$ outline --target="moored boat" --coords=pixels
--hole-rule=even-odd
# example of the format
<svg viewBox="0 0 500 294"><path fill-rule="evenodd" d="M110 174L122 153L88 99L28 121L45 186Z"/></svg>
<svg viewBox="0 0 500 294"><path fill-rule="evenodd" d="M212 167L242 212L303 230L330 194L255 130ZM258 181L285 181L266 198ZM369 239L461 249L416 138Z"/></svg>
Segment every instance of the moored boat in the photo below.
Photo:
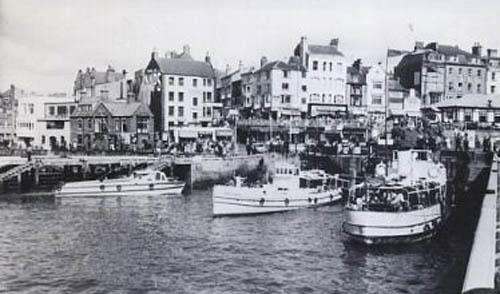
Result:
<svg viewBox="0 0 500 294"><path fill-rule="evenodd" d="M395 151L393 164L386 175L386 168L383 164L379 164L376 169L376 176L352 187L349 191L349 196L344 212L343 231L353 240L368 244L391 243L413 243L432 237L445 219L449 213L449 205L446 195L447 174L444 165L433 159L433 153L428 150Z"/></svg>
<svg viewBox="0 0 500 294"><path fill-rule="evenodd" d="M213 189L213 216L220 216L261 214L287 211L296 209L316 207L333 203L342 199L341 189L335 188L335 181L341 181L341 180L321 170L317 170L301 171L299 168L287 163L288 164L277 164L273 170L273 177L269 184L245 184L242 178L237 178L232 185L216 185Z"/></svg>
<svg viewBox="0 0 500 294"><path fill-rule="evenodd" d="M71 182L65 184L55 192L55 198L72 197L98 197L121 196L145 196L168 195L180 195L185 187L185 182L168 177L162 171L148 170L136 171L130 176L124 178Z"/></svg>

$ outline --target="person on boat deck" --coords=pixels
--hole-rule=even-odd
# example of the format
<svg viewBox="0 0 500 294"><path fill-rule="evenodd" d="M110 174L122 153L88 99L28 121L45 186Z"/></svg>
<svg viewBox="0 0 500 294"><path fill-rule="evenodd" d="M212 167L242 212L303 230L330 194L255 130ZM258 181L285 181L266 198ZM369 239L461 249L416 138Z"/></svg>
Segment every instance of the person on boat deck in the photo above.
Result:
<svg viewBox="0 0 500 294"><path fill-rule="evenodd" d="M395 209L395 210L399 211L403 209L404 201L403 194L399 192L398 193L394 193L392 194L392 198L390 202L391 204Z"/></svg>

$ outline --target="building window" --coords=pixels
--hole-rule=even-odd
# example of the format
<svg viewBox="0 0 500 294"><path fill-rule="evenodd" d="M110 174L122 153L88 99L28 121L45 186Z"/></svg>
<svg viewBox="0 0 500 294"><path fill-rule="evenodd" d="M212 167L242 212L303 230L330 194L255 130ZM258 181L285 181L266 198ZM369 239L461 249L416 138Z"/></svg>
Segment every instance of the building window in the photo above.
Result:
<svg viewBox="0 0 500 294"><path fill-rule="evenodd" d="M319 70L318 69L318 61L313 61L313 63L312 67L313 71Z"/></svg>
<svg viewBox="0 0 500 294"><path fill-rule="evenodd" d="M212 100L212 93L211 92L207 92L206 95L207 102L211 102Z"/></svg>
<svg viewBox="0 0 500 294"><path fill-rule="evenodd" d="M372 98L372 104L377 105L382 105L382 96L378 95L373 95Z"/></svg>
<svg viewBox="0 0 500 294"><path fill-rule="evenodd" d="M304 104L308 103L307 102L307 99L304 97L301 98L301 103Z"/></svg>
<svg viewBox="0 0 500 294"><path fill-rule="evenodd" d="M197 120L197 112L193 112L192 115L193 120Z"/></svg>
<svg viewBox="0 0 500 294"><path fill-rule="evenodd" d="M212 80L211 79L207 79L207 86L211 86L212 84Z"/></svg>
<svg viewBox="0 0 500 294"><path fill-rule="evenodd" d="M198 98L197 97L193 97L193 106L197 106L198 104Z"/></svg>
<svg viewBox="0 0 500 294"><path fill-rule="evenodd" d="M288 90L289 88L289 84L287 83L282 83L282 89L284 90Z"/></svg>
<svg viewBox="0 0 500 294"><path fill-rule="evenodd" d="M373 84L373 88L376 89L382 89L382 83L381 82L377 82Z"/></svg>
<svg viewBox="0 0 500 294"><path fill-rule="evenodd" d="M496 89L495 85L492 85L491 88L491 94L495 94Z"/></svg>
<svg viewBox="0 0 500 294"><path fill-rule="evenodd" d="M49 129L56 129L60 130L64 129L64 121L48 121L46 125L46 128Z"/></svg>
<svg viewBox="0 0 500 294"><path fill-rule="evenodd" d="M168 95L168 100L170 101L174 101L174 92L169 92Z"/></svg>
<svg viewBox="0 0 500 294"><path fill-rule="evenodd" d="M477 70L477 76L480 77L481 77L481 70Z"/></svg>
<svg viewBox="0 0 500 294"><path fill-rule="evenodd" d="M168 80L168 84L171 86L175 85L174 84L174 77L169 77Z"/></svg>
<svg viewBox="0 0 500 294"><path fill-rule="evenodd" d="M468 92L472 91L472 83L468 83L467 86L467 91L470 91Z"/></svg>
<svg viewBox="0 0 500 294"><path fill-rule="evenodd" d="M464 83L460 82L458 84L458 90L461 91L463 86L463 84Z"/></svg>
<svg viewBox="0 0 500 294"><path fill-rule="evenodd" d="M483 110L479 111L479 122L487 122L487 111Z"/></svg>
<svg viewBox="0 0 500 294"><path fill-rule="evenodd" d="M83 126L83 121L82 119L78 119L77 122L77 126L79 130L82 130Z"/></svg>
<svg viewBox="0 0 500 294"><path fill-rule="evenodd" d="M283 76L284 78L288 78L288 71L284 70L283 71Z"/></svg>
<svg viewBox="0 0 500 294"><path fill-rule="evenodd" d="M302 85L302 91L306 92L307 90L307 86L306 85Z"/></svg>
<svg viewBox="0 0 500 294"><path fill-rule="evenodd" d="M180 106L178 108L178 117L183 117L184 115L184 107Z"/></svg>
<svg viewBox="0 0 500 294"><path fill-rule="evenodd" d="M183 102L184 100L184 93L183 92L179 92L178 95L178 100L179 102Z"/></svg>
<svg viewBox="0 0 500 294"><path fill-rule="evenodd" d="M472 109L465 109L464 112L464 121L468 122L472 121Z"/></svg>
<svg viewBox="0 0 500 294"><path fill-rule="evenodd" d="M481 89L482 88L480 83L479 85L478 83L477 88L477 93L481 93L482 92Z"/></svg>
<svg viewBox="0 0 500 294"><path fill-rule="evenodd" d="M148 133L149 127L149 118L145 117L137 117L137 132L140 133Z"/></svg>
<svg viewBox="0 0 500 294"><path fill-rule="evenodd" d="M453 89L453 82L449 82L449 90L452 91Z"/></svg>
<svg viewBox="0 0 500 294"><path fill-rule="evenodd" d="M458 74L461 75L463 70L464 69L460 68L458 70Z"/></svg>
<svg viewBox="0 0 500 294"><path fill-rule="evenodd" d="M451 74L453 73L453 68L450 67L448 70L448 73Z"/></svg>
<svg viewBox="0 0 500 294"><path fill-rule="evenodd" d="M306 78L307 74L306 71L302 71L301 75L302 73L302 78Z"/></svg>
<svg viewBox="0 0 500 294"><path fill-rule="evenodd" d="M211 108L209 107L207 107L206 110L207 117L211 117Z"/></svg>
<svg viewBox="0 0 500 294"><path fill-rule="evenodd" d="M93 128L93 123L92 119L89 118L87 122L87 126L88 130L92 130Z"/></svg>
<svg viewBox="0 0 500 294"><path fill-rule="evenodd" d="M329 64L329 70L331 73L333 69L333 65L331 61Z"/></svg>
<svg viewBox="0 0 500 294"><path fill-rule="evenodd" d="M468 75L471 76L472 74L472 69L469 68L468 71Z"/></svg>
<svg viewBox="0 0 500 294"><path fill-rule="evenodd" d="M121 131L120 128L121 124L119 123L121 122L119 118L117 118L114 120L115 124L115 130L116 132L120 132Z"/></svg>
<svg viewBox="0 0 500 294"><path fill-rule="evenodd" d="M184 78L183 77L179 77L178 80L178 82L179 86L183 86L184 84Z"/></svg>
<svg viewBox="0 0 500 294"><path fill-rule="evenodd" d="M323 71L326 71L327 69L327 62L323 62Z"/></svg>
<svg viewBox="0 0 500 294"><path fill-rule="evenodd" d="M50 106L49 109L49 115L54 116L55 114L55 107L54 106Z"/></svg>
<svg viewBox="0 0 500 294"><path fill-rule="evenodd" d="M496 77L496 72L492 72L491 79L493 81L495 81Z"/></svg>
<svg viewBox="0 0 500 294"><path fill-rule="evenodd" d="M197 87L197 79L195 78L193 78L192 83L193 87Z"/></svg>
<svg viewBox="0 0 500 294"><path fill-rule="evenodd" d="M174 106L169 106L168 111L168 115L170 116L174 116Z"/></svg>

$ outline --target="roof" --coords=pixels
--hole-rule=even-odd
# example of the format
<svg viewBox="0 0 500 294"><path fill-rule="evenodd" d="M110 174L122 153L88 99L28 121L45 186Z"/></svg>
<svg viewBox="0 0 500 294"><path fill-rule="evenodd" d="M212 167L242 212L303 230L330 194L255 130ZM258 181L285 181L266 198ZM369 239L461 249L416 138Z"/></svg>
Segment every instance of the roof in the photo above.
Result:
<svg viewBox="0 0 500 294"><path fill-rule="evenodd" d="M454 56L463 55L467 57L474 57L472 54L459 48L458 46L442 45L438 45L438 47L436 51L440 53L441 54L448 56Z"/></svg>
<svg viewBox="0 0 500 294"><path fill-rule="evenodd" d="M213 78L216 76L212 67L209 63L200 61L196 61L189 59L183 59L159 58L154 60L163 74L172 75L176 75L193 76Z"/></svg>
<svg viewBox="0 0 500 294"><path fill-rule="evenodd" d="M332 55L336 55L343 56L343 53L339 51L338 50L337 48L333 46L323 45L308 45L309 52L312 54L317 54Z"/></svg>
<svg viewBox="0 0 500 294"><path fill-rule="evenodd" d="M347 75L348 73L347 79L347 83L353 83L353 81L352 77L355 76L359 76L359 82L356 82L362 84L366 84L366 76L369 71L371 67L366 66L362 66L359 70L358 68L353 66L349 66L348 68L347 66Z"/></svg>
<svg viewBox="0 0 500 294"><path fill-rule="evenodd" d="M288 70L304 70L305 72L305 68L302 65L298 64L290 64L283 61L277 60L275 61L269 62L256 71L256 72L269 71L273 69Z"/></svg>
<svg viewBox="0 0 500 294"><path fill-rule="evenodd" d="M490 100L491 102L491 108L500 108L500 95L471 94L462 96L462 98L444 100L436 104L432 104L433 107L443 108L454 107L460 107L467 108L465 107L474 108L490 108Z"/></svg>
<svg viewBox="0 0 500 294"><path fill-rule="evenodd" d="M94 116L98 109L102 106L109 111L110 114L114 117L130 117L134 115L140 111L142 115L152 116L152 114L148 107L144 104L139 102L126 103L120 102L97 102L99 103L94 103L91 111L83 111L79 106L71 116L74 117L87 117Z"/></svg>
<svg viewBox="0 0 500 294"><path fill-rule="evenodd" d="M93 70L89 70L85 72L79 71L75 80L75 89L79 89L90 88L92 85L92 79L96 80L95 81L95 85L108 83L118 81L124 79L124 75L120 72L116 72L112 69L108 69L107 71L101 72Z"/></svg>

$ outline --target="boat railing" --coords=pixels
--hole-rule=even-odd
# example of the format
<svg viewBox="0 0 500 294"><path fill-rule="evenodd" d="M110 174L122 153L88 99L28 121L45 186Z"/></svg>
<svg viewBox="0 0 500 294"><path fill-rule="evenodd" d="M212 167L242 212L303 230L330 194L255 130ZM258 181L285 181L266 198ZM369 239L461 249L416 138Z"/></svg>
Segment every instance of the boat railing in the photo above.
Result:
<svg viewBox="0 0 500 294"><path fill-rule="evenodd" d="M349 190L349 194L347 208L352 210L375 211L409 211L422 209L445 201L446 197L446 186L438 184L426 183L415 187L395 186L390 186L368 187L364 184L356 185Z"/></svg>

